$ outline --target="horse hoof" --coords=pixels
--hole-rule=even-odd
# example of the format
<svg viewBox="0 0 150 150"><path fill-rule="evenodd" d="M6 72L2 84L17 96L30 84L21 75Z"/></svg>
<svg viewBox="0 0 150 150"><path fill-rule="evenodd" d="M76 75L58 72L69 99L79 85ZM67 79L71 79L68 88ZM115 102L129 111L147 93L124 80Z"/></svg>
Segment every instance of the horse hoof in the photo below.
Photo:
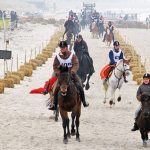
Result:
<svg viewBox="0 0 150 150"><path fill-rule="evenodd" d="M59 121L58 120L58 117L55 117L55 122Z"/></svg>
<svg viewBox="0 0 150 150"><path fill-rule="evenodd" d="M65 144L69 143L68 142L68 139L64 139L63 142Z"/></svg>
<svg viewBox="0 0 150 150"><path fill-rule="evenodd" d="M68 138L71 138L71 134L69 132L67 135Z"/></svg>
<svg viewBox="0 0 150 150"><path fill-rule="evenodd" d="M75 134L75 130L71 130L71 135L74 136L75 136L76 132Z"/></svg>
<svg viewBox="0 0 150 150"><path fill-rule="evenodd" d="M88 85L87 85L85 86L85 90L87 90L91 87Z"/></svg>
<svg viewBox="0 0 150 150"><path fill-rule="evenodd" d="M147 141L143 141L143 147L146 147L147 145Z"/></svg>
<svg viewBox="0 0 150 150"><path fill-rule="evenodd" d="M77 136L76 141L80 142L80 138L78 137Z"/></svg>
<svg viewBox="0 0 150 150"><path fill-rule="evenodd" d="M111 101L110 99L109 104L112 105L113 103L112 99Z"/></svg>
<svg viewBox="0 0 150 150"><path fill-rule="evenodd" d="M104 100L103 103L106 104L106 100Z"/></svg>
<svg viewBox="0 0 150 150"><path fill-rule="evenodd" d="M119 102L121 101L121 97L119 96L117 99L118 103Z"/></svg>

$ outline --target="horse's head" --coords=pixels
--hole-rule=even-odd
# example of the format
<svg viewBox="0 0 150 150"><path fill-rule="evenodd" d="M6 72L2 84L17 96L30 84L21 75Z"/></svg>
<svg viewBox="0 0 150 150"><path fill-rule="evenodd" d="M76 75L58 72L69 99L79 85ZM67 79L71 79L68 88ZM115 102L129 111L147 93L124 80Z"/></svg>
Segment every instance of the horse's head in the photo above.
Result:
<svg viewBox="0 0 150 150"><path fill-rule="evenodd" d="M150 118L150 94L144 94L146 93L142 94L141 98L142 108L142 114L144 118Z"/></svg>
<svg viewBox="0 0 150 150"><path fill-rule="evenodd" d="M116 65L116 68L124 74L124 72L127 77L130 73L130 68L129 64L130 60L128 60L122 59L118 61Z"/></svg>
<svg viewBox="0 0 150 150"><path fill-rule="evenodd" d="M69 72L67 71L69 71L68 68L69 67L64 66L60 66L59 70L60 68L60 74L58 78L58 82L60 86L60 89L62 96L66 96L67 95L67 91L70 83L71 81L71 77Z"/></svg>

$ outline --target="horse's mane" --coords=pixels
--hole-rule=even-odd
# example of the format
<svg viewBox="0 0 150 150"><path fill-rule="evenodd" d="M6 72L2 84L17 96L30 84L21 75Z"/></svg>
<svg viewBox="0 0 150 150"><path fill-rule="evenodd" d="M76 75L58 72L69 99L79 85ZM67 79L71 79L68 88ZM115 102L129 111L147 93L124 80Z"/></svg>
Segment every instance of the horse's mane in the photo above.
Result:
<svg viewBox="0 0 150 150"><path fill-rule="evenodd" d="M70 71L69 70L67 66L61 65L59 67L61 73L66 72Z"/></svg>

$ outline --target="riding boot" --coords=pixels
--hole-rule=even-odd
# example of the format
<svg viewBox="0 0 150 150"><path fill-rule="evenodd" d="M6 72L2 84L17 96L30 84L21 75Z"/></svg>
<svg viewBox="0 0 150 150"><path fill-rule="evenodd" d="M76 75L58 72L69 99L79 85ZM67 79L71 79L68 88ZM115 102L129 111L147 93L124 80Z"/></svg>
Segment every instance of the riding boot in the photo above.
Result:
<svg viewBox="0 0 150 150"><path fill-rule="evenodd" d="M47 108L50 110L57 110L58 101L58 97L59 87L56 87L54 95L54 105L52 105L52 107Z"/></svg>
<svg viewBox="0 0 150 150"><path fill-rule="evenodd" d="M124 81L125 83L129 82L126 80L126 77L125 73L123 73Z"/></svg>
<svg viewBox="0 0 150 150"><path fill-rule="evenodd" d="M133 128L132 127L131 131L135 131L139 129L138 125L137 124L135 120Z"/></svg>
<svg viewBox="0 0 150 150"><path fill-rule="evenodd" d="M88 107L89 105L89 103L87 101L86 103L84 91L82 87L83 86L78 85L78 88L80 93L80 97L84 107Z"/></svg>

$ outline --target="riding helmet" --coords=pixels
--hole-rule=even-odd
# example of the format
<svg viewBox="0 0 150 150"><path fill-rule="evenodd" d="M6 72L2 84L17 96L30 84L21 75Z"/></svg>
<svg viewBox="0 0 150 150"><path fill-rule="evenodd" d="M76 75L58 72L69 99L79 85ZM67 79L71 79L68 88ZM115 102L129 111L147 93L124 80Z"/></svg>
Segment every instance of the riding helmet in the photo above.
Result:
<svg viewBox="0 0 150 150"><path fill-rule="evenodd" d="M82 35L80 33L78 36L77 34L77 38L83 39Z"/></svg>
<svg viewBox="0 0 150 150"><path fill-rule="evenodd" d="M64 48L68 46L67 41L60 41L59 46L60 48Z"/></svg>
<svg viewBox="0 0 150 150"><path fill-rule="evenodd" d="M145 73L143 76L143 78L150 78L150 74L149 73Z"/></svg>
<svg viewBox="0 0 150 150"><path fill-rule="evenodd" d="M119 46L121 44L117 41L116 41L112 44L115 46Z"/></svg>

